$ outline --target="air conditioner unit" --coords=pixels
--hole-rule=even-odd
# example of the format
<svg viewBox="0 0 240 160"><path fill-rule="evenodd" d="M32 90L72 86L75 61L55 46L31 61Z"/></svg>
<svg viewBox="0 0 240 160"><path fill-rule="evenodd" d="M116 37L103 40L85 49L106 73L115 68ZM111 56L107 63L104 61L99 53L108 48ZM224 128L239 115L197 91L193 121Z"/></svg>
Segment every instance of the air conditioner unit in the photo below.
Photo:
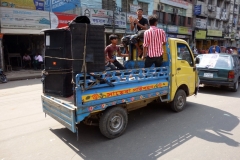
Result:
<svg viewBox="0 0 240 160"><path fill-rule="evenodd" d="M208 10L210 10L211 12L212 8L212 5L209 4L208 6Z"/></svg>
<svg viewBox="0 0 240 160"><path fill-rule="evenodd" d="M159 3L158 6L158 11L163 11L164 10L164 6L163 5Z"/></svg>

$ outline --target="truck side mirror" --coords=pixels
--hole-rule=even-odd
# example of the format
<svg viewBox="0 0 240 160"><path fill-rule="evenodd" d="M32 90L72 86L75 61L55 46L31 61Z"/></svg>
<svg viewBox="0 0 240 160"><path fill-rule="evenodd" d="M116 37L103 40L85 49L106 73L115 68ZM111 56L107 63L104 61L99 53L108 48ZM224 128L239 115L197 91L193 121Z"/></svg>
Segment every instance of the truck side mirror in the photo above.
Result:
<svg viewBox="0 0 240 160"><path fill-rule="evenodd" d="M198 57L196 57L195 63L198 64L200 63L200 58Z"/></svg>

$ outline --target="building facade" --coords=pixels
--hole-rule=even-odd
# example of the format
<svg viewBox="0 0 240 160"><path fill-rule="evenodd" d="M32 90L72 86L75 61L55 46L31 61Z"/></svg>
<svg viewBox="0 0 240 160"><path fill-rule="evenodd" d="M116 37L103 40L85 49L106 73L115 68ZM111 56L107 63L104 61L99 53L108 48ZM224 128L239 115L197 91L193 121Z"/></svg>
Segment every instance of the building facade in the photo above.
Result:
<svg viewBox="0 0 240 160"><path fill-rule="evenodd" d="M194 35L196 48L202 53L207 52L208 48L213 45L217 45L227 47L234 47L238 48L240 43L239 42L239 0L198 0L195 2L194 13Z"/></svg>

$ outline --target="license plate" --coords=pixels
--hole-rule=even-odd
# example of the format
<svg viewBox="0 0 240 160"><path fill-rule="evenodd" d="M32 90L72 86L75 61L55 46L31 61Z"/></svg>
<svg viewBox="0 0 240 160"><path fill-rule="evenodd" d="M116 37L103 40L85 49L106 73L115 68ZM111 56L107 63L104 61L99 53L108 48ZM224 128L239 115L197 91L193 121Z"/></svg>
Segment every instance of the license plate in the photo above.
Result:
<svg viewBox="0 0 240 160"><path fill-rule="evenodd" d="M204 73L203 77L212 78L213 78L213 73Z"/></svg>

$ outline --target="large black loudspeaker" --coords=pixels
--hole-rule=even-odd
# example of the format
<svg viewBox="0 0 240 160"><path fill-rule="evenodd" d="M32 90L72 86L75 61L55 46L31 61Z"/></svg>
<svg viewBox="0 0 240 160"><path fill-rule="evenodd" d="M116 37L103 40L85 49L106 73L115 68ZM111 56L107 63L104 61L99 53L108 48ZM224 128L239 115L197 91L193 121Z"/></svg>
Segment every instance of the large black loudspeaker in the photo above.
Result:
<svg viewBox="0 0 240 160"><path fill-rule="evenodd" d="M87 68L87 72L100 72L105 70L105 56L104 51L105 47L104 40L104 26L92 25L81 23L77 23L75 24L71 24L70 27L72 42L72 58L74 59L72 64L73 66L73 76L74 76L82 71L83 61L83 57L85 41L85 35L86 37L86 56ZM75 76L74 79L75 81Z"/></svg>
<svg viewBox="0 0 240 160"><path fill-rule="evenodd" d="M45 70L54 70L71 69L72 67L72 62L70 59L72 58L71 51L71 35L69 30L63 29L56 29L54 30L47 30L43 33L45 33L45 59L44 61L45 65L44 66Z"/></svg>
<svg viewBox="0 0 240 160"><path fill-rule="evenodd" d="M46 70L47 74L45 74L45 77L43 83L43 92L46 93L57 95L64 97L68 97L72 95L73 93L73 84L71 83L72 81L72 75L71 70L65 70L63 71L47 71Z"/></svg>

